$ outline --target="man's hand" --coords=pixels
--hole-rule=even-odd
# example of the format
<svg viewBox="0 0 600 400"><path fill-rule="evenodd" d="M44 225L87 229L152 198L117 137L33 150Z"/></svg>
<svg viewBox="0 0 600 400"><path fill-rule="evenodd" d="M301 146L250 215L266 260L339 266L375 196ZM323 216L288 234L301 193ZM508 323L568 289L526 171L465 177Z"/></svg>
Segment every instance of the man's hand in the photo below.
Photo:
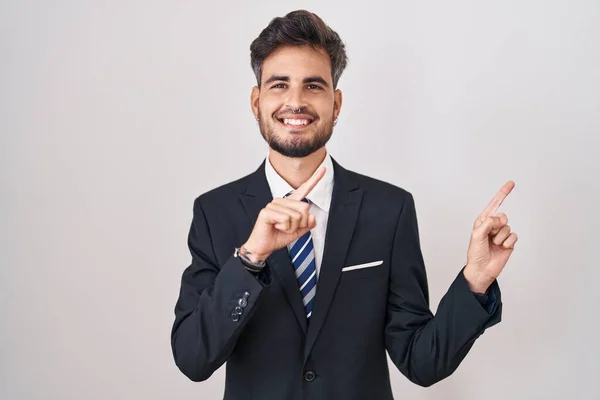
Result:
<svg viewBox="0 0 600 400"><path fill-rule="evenodd" d="M471 290L477 293L485 293L494 280L500 275L514 249L515 244L518 239L516 233L512 232L508 224L508 217L503 213L494 215L504 200L516 185L510 180L501 189L475 221L472 232L467 254L467 263L464 269L464 275Z"/></svg>
<svg viewBox="0 0 600 400"><path fill-rule="evenodd" d="M253 261L264 260L273 252L288 245L316 226L316 219L309 211L310 205L302 201L312 190L325 174L325 167L321 167L305 182L287 198L276 198L260 211L252 232L249 238L243 246L252 253L249 257Z"/></svg>

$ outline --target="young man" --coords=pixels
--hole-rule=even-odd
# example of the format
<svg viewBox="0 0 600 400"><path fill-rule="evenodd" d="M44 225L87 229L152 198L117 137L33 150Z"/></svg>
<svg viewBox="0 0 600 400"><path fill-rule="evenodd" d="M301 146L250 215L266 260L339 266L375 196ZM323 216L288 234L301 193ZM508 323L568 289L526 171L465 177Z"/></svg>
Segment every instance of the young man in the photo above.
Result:
<svg viewBox="0 0 600 400"><path fill-rule="evenodd" d="M314 14L301 10L273 20L251 45L251 62L258 82L251 95L251 106L269 148L268 156L254 173L198 196L194 204L194 214L188 242L192 257L191 265L184 270L172 333L172 349L177 366L192 381L204 381L227 360L225 399L347 399L392 399L386 352L400 371L415 384L429 386L453 374L479 335L501 319L501 296L496 279L504 267L518 238L510 231L505 214L494 215L515 184L509 181L475 221L467 253L467 261L443 298L434 317L430 311L426 273L420 247L413 195L403 189L342 168L325 149L341 110L343 96L336 86L347 62L344 46L338 35Z"/></svg>

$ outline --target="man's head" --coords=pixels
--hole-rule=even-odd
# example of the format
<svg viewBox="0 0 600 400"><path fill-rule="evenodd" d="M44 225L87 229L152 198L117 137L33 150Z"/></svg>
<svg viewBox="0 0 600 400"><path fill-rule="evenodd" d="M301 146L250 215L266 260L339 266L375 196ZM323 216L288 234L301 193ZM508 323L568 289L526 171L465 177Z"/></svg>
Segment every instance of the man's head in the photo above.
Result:
<svg viewBox="0 0 600 400"><path fill-rule="evenodd" d="M273 19L270 23L251 44L251 64L257 79L257 86L253 88L251 98L252 109L258 121L261 133L272 149L288 157L305 157L322 148L329 140L341 108L342 98L341 91L336 87L347 62L345 47L338 34L332 30L315 14L301 10L292 12L283 17Z"/></svg>

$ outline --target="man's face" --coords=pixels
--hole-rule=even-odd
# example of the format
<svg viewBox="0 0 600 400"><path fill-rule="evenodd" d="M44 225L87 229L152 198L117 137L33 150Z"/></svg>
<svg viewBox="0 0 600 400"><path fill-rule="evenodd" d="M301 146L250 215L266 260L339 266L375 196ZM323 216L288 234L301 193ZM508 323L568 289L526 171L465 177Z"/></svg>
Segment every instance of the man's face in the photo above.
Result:
<svg viewBox="0 0 600 400"><path fill-rule="evenodd" d="M302 47L282 46L265 59L263 65L260 90L256 86L252 92L252 107L259 120L259 125L262 136L268 142L272 149L288 157L306 157L324 146L332 135L334 119L338 116L341 105L341 92L333 89L330 59L323 50L316 50L307 46Z"/></svg>

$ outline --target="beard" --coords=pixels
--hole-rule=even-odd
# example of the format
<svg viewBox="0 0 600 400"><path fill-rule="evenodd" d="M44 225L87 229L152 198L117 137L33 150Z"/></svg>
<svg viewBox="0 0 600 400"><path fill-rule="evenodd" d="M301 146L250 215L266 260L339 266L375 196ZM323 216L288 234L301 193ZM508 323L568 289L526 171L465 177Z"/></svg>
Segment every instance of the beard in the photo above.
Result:
<svg viewBox="0 0 600 400"><path fill-rule="evenodd" d="M325 146L332 136L333 128L332 119L326 120L315 120L313 124L319 123L319 126L314 126L312 134L302 134L294 135L289 133L281 134L276 133L278 121L273 118L265 118L259 110L259 127L261 134L270 147L270 148L286 157L295 158L302 158L310 155ZM283 135L292 136L287 138L282 137ZM280 131L285 128L280 127Z"/></svg>

